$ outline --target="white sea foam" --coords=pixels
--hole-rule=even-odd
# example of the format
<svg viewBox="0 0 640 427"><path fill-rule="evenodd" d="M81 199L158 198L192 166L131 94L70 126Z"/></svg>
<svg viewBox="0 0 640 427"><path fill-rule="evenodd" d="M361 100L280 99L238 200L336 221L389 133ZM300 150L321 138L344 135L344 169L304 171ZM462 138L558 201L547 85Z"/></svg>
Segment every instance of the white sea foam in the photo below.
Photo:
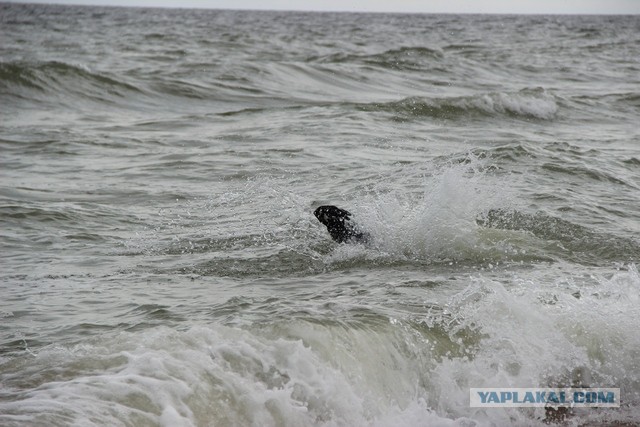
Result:
<svg viewBox="0 0 640 427"><path fill-rule="evenodd" d="M545 416L544 409L528 410L470 410L465 400L469 395L469 387L516 387L565 386L620 387L622 391L623 409L618 412L583 410L576 415L582 423L587 419L623 420L627 417L636 417L639 398L635 392L638 382L635 354L640 350L640 340L629 337L639 337L633 331L640 327L638 320L638 294L640 279L636 268L633 264L625 271L614 274L612 278L592 277L588 279L578 278L572 283L558 281L551 289L535 279L514 278L513 283L505 284L479 277L472 280L468 288L450 301L447 311L453 315L454 330L470 329L483 336L482 343L469 358L447 358L434 369L430 381L443 392L437 401L443 411L455 415L463 414L475 419L488 420L499 424L517 421L524 424L533 419L542 420Z"/></svg>
<svg viewBox="0 0 640 427"><path fill-rule="evenodd" d="M382 412L379 406L387 410L384 383L363 395L359 389L369 379L354 377L355 372L344 371L336 359L324 359L327 355L298 339L266 338L256 333L218 326L192 328L184 333L162 327L138 333L123 333L102 343L87 344L69 349L53 348L45 350L26 363L27 371L52 370L27 394L14 402L0 402L0 420L3 425L18 425L23 422L34 425L112 425L145 424L169 426L223 425L272 426L315 426L392 425L399 419L422 421L415 425L456 424L433 413L422 401L410 404L408 409L391 406L391 413ZM414 378L397 378L398 385L407 380L412 385ZM323 338L331 337L326 329ZM357 344L367 345L365 338ZM385 352L373 352L374 357ZM55 366L61 367L57 375Z"/></svg>
<svg viewBox="0 0 640 427"><path fill-rule="evenodd" d="M555 291L539 286L533 278L515 278L509 285L478 277L472 279L467 289L451 298L441 317L424 322L443 327L460 351L444 353L432 344L433 336L401 319L359 328L332 323L295 321L249 326L243 330L219 325L195 326L183 332L162 326L132 333L125 332L69 348L53 346L3 365L4 394L11 393L13 397L0 402L1 425L112 425L145 424L169 426L224 425L271 426L362 426L429 425L458 426L515 424L542 425L544 409L501 409L483 410L468 407L468 387L507 387L588 385L621 387L624 406L616 412L588 409L579 412L579 421L616 420L637 416L638 398L634 393L638 383L637 356L640 346L637 336L640 277L634 265L609 277L575 278L576 284L558 282ZM15 371L27 382L14 383ZM26 393L19 393L16 387L26 387Z"/></svg>
<svg viewBox="0 0 640 427"><path fill-rule="evenodd" d="M552 120L556 115L558 110L558 106L553 96L545 92L532 94L527 92L505 93L499 92L475 97L471 100L471 104L489 113L506 113L546 120Z"/></svg>

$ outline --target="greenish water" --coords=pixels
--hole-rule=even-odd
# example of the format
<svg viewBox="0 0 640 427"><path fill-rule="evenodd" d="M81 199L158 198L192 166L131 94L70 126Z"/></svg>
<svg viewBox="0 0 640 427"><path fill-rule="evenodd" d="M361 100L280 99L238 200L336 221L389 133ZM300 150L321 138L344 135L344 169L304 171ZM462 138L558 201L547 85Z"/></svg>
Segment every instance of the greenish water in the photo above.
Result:
<svg viewBox="0 0 640 427"><path fill-rule="evenodd" d="M528 16L340 14L101 8L1 4L0 9L0 248L0 425L330 426L543 425L550 418L544 408L469 408L470 387L619 387L622 401L620 409L576 409L564 420L570 425L632 425L640 421L640 320L640 208L640 133L636 122L640 108L640 18L633 16ZM369 245L336 244L311 213L323 203L347 208L373 239Z"/></svg>

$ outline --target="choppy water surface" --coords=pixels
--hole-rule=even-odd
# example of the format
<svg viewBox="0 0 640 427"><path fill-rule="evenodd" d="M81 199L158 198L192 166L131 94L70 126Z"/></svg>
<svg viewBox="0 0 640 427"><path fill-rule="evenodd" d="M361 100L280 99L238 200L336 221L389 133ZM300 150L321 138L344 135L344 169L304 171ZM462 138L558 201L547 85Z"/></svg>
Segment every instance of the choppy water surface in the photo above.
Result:
<svg viewBox="0 0 640 427"><path fill-rule="evenodd" d="M305 426L540 425L551 420L543 408L470 409L469 387L621 387L621 409L578 409L563 420L570 425L631 425L640 422L640 205L640 17L482 16L288 13L30 6L0 4L0 208L2 260L0 288L0 425ZM335 244L311 213L321 203L345 207L373 237L370 245Z"/></svg>

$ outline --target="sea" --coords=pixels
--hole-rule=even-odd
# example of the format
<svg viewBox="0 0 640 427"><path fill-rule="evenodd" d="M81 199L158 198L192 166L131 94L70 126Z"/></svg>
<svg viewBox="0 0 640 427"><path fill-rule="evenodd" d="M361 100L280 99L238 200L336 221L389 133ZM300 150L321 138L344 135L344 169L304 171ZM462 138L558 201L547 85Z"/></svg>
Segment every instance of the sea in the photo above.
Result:
<svg viewBox="0 0 640 427"><path fill-rule="evenodd" d="M640 16L562 16L383 14L88 7L4 3L0 9L0 426L361 426L634 426L640 421ZM470 388L619 387L619 408L470 407ZM367 243L336 243L312 212L320 205L335 205L350 212L354 222L371 237Z"/></svg>

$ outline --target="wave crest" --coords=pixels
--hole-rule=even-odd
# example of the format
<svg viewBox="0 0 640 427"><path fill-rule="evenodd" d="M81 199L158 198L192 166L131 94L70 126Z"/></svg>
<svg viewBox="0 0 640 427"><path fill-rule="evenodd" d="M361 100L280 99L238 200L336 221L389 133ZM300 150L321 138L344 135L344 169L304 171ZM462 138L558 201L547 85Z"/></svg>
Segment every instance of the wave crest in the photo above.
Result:
<svg viewBox="0 0 640 427"><path fill-rule="evenodd" d="M0 62L0 89L4 94L24 99L34 99L53 94L66 95L70 94L78 97L104 100L116 97L125 97L132 93L141 94L142 90L133 85L102 73L94 72L87 67L80 64L76 65L57 61L33 62L11 61L13 62Z"/></svg>
<svg viewBox="0 0 640 427"><path fill-rule="evenodd" d="M416 70L423 69L429 63L443 58L443 53L439 50L426 47L399 47L401 48L387 50L383 52L372 54L359 54L335 53L323 56L315 56L308 58L307 62L315 62L335 64L350 63L354 63L387 69L406 70Z"/></svg>
<svg viewBox="0 0 640 427"><path fill-rule="evenodd" d="M468 96L440 98L410 97L397 101L386 103L364 104L359 107L364 111L375 111L390 112L402 119L420 117L428 117L452 120L476 116L506 116L524 119L547 120L554 120L558 111L558 105L552 95L541 89L536 89L509 93L499 92Z"/></svg>

